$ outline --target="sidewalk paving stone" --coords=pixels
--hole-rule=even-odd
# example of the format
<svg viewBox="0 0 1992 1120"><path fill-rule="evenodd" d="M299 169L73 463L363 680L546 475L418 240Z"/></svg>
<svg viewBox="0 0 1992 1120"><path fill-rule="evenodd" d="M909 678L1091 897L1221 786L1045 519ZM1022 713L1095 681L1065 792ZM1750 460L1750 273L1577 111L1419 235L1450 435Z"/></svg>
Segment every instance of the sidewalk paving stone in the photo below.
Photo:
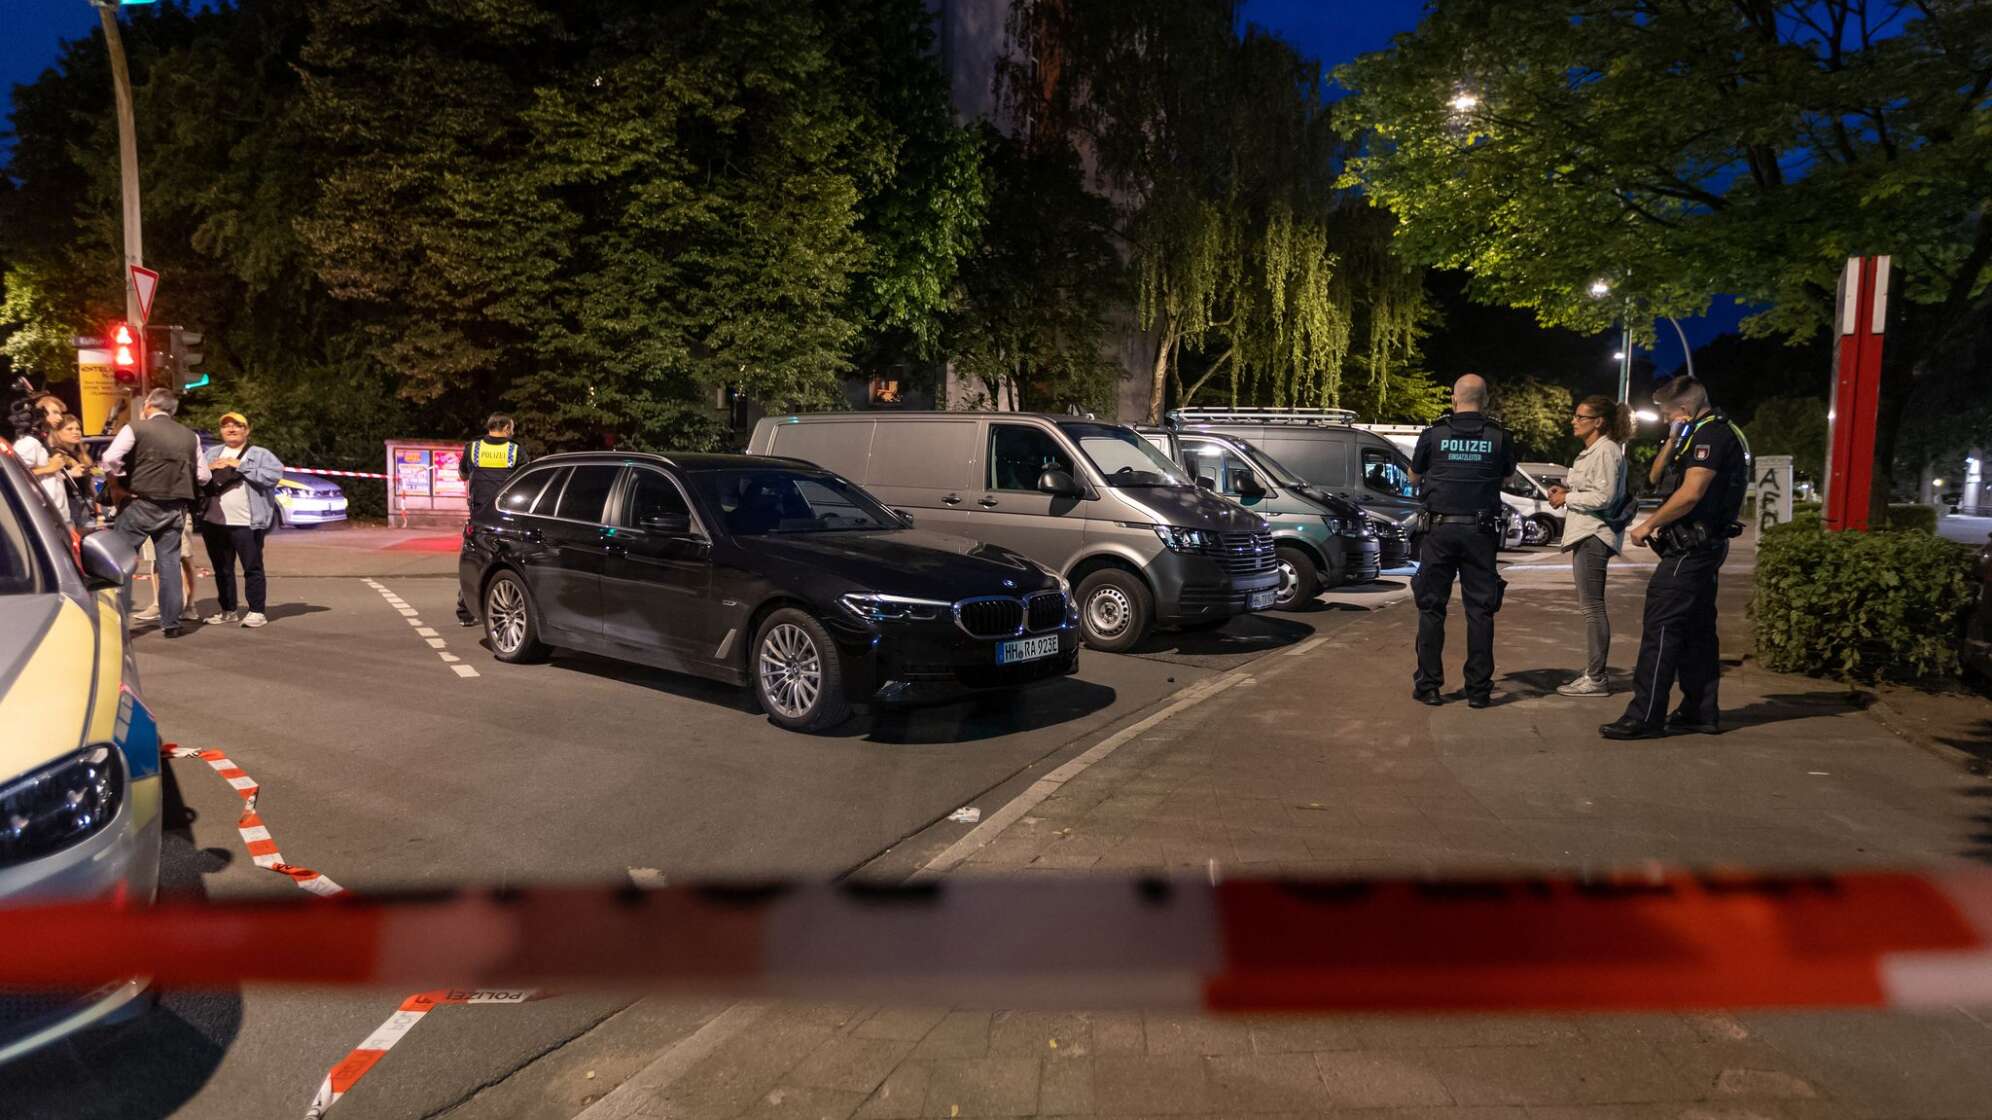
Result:
<svg viewBox="0 0 1992 1120"><path fill-rule="evenodd" d="M1429 1065L1425 1051L1379 1049L1314 1054L1314 1060L1331 1104L1336 1108L1388 1108L1449 1105L1455 1103L1454 1094Z"/></svg>
<svg viewBox="0 0 1992 1120"><path fill-rule="evenodd" d="M931 1062L924 1115L928 1117L1011 1117L1037 1115L1039 1083L1042 1060L1036 1057L947 1059Z"/></svg>

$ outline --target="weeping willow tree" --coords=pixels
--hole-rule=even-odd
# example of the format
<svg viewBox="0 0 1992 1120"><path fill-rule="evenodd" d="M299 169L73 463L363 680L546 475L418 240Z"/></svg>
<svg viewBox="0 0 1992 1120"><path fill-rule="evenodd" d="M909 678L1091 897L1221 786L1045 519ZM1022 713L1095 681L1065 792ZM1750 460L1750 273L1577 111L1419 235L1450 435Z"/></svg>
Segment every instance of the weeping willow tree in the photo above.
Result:
<svg viewBox="0 0 1992 1120"><path fill-rule="evenodd" d="M1148 376L1148 419L1158 420L1172 396L1179 405L1228 397L1233 404L1342 407L1354 400L1379 409L1419 399L1415 357L1419 322L1426 312L1418 274L1390 255L1390 220L1336 185L1348 148L1326 113L1320 66L1274 36L1249 28L1240 35L1235 0L1012 0L1009 28L1014 48L998 76L999 101L1010 123L1035 144L1070 147L1090 170L1095 188L1111 201L1115 232L1134 279L1136 322L1155 344Z"/></svg>

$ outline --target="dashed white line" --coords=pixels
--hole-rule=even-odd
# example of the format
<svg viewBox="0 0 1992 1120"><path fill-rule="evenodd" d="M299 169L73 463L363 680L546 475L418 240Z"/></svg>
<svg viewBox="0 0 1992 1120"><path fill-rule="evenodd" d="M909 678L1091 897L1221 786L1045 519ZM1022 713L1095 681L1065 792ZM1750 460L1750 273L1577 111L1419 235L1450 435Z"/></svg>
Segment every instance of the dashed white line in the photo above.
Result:
<svg viewBox="0 0 1992 1120"><path fill-rule="evenodd" d="M474 678L481 675L474 667L463 663L461 658L447 651L445 640L439 636L437 630L424 624L417 611L393 591L372 579L363 579L365 584L380 593L386 603L395 609L447 666L460 678Z"/></svg>

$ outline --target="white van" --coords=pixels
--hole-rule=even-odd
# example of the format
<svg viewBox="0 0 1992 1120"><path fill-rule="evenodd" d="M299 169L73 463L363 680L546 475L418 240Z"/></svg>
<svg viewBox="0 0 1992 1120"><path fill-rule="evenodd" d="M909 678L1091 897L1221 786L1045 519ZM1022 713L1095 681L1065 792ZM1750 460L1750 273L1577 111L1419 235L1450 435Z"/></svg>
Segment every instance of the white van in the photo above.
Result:
<svg viewBox="0 0 1992 1120"><path fill-rule="evenodd" d="M1272 608L1280 581L1271 527L1264 519L1196 486L1180 467L1129 427L1067 416L1012 413L926 412L867 412L781 415L759 420L749 440L749 453L805 459L855 482L924 528L1004 546L1064 576L1075 589L1084 640L1095 648L1117 652L1132 647L1158 626L1197 629L1218 626L1237 614Z"/></svg>

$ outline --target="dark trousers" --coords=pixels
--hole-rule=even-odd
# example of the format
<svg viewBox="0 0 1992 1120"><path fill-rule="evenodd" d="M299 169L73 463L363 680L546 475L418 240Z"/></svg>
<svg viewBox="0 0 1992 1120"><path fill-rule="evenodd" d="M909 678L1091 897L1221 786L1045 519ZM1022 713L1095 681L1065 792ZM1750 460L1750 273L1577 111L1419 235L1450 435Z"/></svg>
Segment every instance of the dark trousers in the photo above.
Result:
<svg viewBox="0 0 1992 1120"><path fill-rule="evenodd" d="M1716 599L1719 569L1728 552L1727 540L1709 548L1672 554L1661 559L1648 585L1644 611L1641 644L1634 676L1634 694L1624 716L1656 728L1666 721L1671 690L1677 680L1684 696L1679 709L1698 723L1715 723L1718 713L1719 652Z"/></svg>
<svg viewBox="0 0 1992 1120"><path fill-rule="evenodd" d="M162 629L177 630L184 609L180 562L187 502L175 499L162 500L134 497L118 514L112 530L136 551L149 539L154 545L154 577ZM122 609L129 615L133 582L127 580L120 591Z"/></svg>
<svg viewBox="0 0 1992 1120"><path fill-rule="evenodd" d="M263 531L244 526L230 526L201 521L200 529L212 566L221 611L232 612L238 609L234 564L240 560L248 610L255 613L264 613L266 606L266 580L263 559Z"/></svg>
<svg viewBox="0 0 1992 1120"><path fill-rule="evenodd" d="M1444 678L1442 659L1447 609L1456 575L1459 581L1467 628L1467 654L1464 670L1465 691L1469 697L1484 697L1492 693L1494 616L1500 606L1504 581L1497 574L1498 531L1466 523L1435 524L1424 536L1419 569L1412 579L1413 597L1419 611L1415 688L1419 693L1440 691Z"/></svg>
<svg viewBox="0 0 1992 1120"><path fill-rule="evenodd" d="M484 509L488 507L496 492L497 486L480 493L474 476L467 497L469 519L474 521ZM473 625L476 620L465 603L461 589L459 587L456 604L456 617L460 624Z"/></svg>

